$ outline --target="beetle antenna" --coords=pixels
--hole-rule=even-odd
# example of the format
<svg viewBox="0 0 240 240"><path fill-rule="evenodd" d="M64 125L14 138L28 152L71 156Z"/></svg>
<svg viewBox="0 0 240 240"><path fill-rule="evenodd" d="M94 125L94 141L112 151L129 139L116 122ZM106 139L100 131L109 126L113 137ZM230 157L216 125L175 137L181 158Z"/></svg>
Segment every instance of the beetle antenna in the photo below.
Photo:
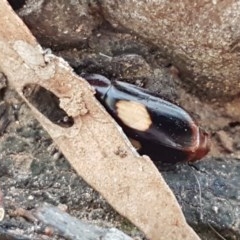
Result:
<svg viewBox="0 0 240 240"><path fill-rule="evenodd" d="M208 225L213 232L221 239L224 240L228 240L222 236L209 222Z"/></svg>
<svg viewBox="0 0 240 240"><path fill-rule="evenodd" d="M202 192L200 182L197 176L193 170L193 174L195 178L198 185L199 193L199 197L200 211L200 220L203 220L203 211L202 196Z"/></svg>

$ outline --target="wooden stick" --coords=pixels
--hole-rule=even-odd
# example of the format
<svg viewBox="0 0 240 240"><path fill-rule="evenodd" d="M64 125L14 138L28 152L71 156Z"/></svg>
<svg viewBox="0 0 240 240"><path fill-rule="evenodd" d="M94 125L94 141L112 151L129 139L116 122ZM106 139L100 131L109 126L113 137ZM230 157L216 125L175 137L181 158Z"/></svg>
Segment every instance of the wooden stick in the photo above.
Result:
<svg viewBox="0 0 240 240"><path fill-rule="evenodd" d="M51 226L54 232L57 232L59 235L71 240L89 240L93 239L110 240L114 240L118 239L125 240L131 240L131 238L122 232L115 228L104 228L92 225L93 224L86 223L75 218L71 216L67 213L60 210L56 207L55 207L49 205L45 205L39 208L38 208L34 215L42 222L46 225Z"/></svg>

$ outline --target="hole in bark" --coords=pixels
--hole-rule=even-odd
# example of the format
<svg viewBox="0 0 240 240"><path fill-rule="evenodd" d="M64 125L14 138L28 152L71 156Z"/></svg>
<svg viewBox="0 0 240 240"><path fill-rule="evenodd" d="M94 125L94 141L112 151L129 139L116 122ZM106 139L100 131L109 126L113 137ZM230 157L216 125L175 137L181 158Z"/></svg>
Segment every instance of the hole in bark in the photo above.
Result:
<svg viewBox="0 0 240 240"><path fill-rule="evenodd" d="M74 121L72 117L67 115L67 113L61 108L60 107L60 102L58 97L50 91L41 86L37 84L26 84L23 88L22 92L26 99L35 107L46 117L52 122L62 127L71 127L74 123Z"/></svg>
<svg viewBox="0 0 240 240"><path fill-rule="evenodd" d="M238 121L233 121L235 122L230 122L229 125L229 127L233 128L239 126L240 126L240 122Z"/></svg>
<svg viewBox="0 0 240 240"><path fill-rule="evenodd" d="M9 4L11 5L14 10L18 10L23 7L26 2L25 0L8 0Z"/></svg>

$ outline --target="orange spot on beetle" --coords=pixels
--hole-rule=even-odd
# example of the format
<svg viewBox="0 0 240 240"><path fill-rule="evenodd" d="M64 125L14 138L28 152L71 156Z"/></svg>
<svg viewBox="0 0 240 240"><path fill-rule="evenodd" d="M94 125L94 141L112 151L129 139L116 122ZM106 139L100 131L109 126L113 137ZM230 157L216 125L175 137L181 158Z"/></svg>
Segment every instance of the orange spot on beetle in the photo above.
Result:
<svg viewBox="0 0 240 240"><path fill-rule="evenodd" d="M150 116L146 108L143 104L136 102L133 101L119 100L116 104L117 115L125 125L133 129L140 131L144 131L148 130L152 123Z"/></svg>

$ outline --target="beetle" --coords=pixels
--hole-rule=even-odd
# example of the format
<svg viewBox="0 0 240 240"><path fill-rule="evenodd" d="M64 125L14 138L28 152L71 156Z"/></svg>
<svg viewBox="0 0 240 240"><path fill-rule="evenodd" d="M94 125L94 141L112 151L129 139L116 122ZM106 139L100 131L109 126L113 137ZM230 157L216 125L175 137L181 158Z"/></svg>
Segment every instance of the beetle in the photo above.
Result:
<svg viewBox="0 0 240 240"><path fill-rule="evenodd" d="M193 162L202 158L209 152L210 146L210 141L209 134L200 128L195 121L186 110L171 102L163 99L160 95L151 92L147 90L128 83L115 80L111 81L107 78L98 74L89 74L83 76L96 91L96 97L122 128L126 135L138 145L138 153L148 155L153 161L160 162L175 163L183 161Z"/></svg>

